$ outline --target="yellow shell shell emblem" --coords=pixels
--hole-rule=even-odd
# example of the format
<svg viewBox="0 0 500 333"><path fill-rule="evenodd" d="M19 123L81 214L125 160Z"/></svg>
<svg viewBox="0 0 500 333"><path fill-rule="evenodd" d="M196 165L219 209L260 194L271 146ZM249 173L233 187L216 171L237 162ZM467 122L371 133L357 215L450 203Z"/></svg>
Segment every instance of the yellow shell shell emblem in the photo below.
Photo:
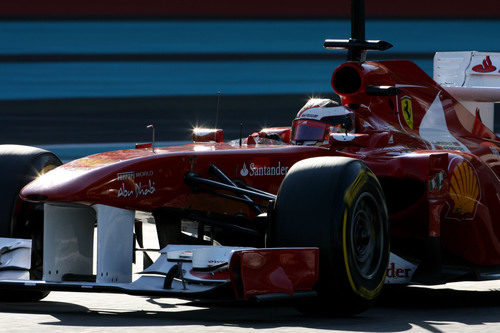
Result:
<svg viewBox="0 0 500 333"><path fill-rule="evenodd" d="M411 97L407 96L403 96L400 101L401 103L401 112L405 121L409 128L413 129L414 121L413 117L412 102Z"/></svg>
<svg viewBox="0 0 500 333"><path fill-rule="evenodd" d="M477 176L471 165L465 161L458 164L453 171L450 182L450 196L454 203L453 213L461 215L469 214L473 213L479 197L479 184Z"/></svg>

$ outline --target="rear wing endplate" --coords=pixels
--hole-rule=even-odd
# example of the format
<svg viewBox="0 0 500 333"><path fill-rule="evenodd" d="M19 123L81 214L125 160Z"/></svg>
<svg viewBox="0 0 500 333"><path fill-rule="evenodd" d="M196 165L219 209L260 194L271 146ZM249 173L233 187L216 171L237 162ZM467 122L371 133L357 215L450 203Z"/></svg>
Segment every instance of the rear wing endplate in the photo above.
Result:
<svg viewBox="0 0 500 333"><path fill-rule="evenodd" d="M458 100L470 111L474 114L476 109L479 109L482 122L491 130L494 130L494 102L500 102L500 52L489 52L464 51L460 52L436 52L433 65L434 80L443 87L454 97Z"/></svg>

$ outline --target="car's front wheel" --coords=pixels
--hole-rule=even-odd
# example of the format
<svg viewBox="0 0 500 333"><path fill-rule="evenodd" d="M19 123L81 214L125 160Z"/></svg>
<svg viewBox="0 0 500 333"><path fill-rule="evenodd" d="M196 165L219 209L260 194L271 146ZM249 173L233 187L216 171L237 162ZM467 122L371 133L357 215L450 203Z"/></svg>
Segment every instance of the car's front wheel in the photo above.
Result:
<svg viewBox="0 0 500 333"><path fill-rule="evenodd" d="M320 274L316 289L319 298L297 305L301 311L313 314L351 315L365 310L380 293L384 282L389 256L389 234L387 210L384 195L377 178L363 162L356 159L340 157L319 157L300 161L292 167L283 181L277 196L269 237L269 245L279 247L318 247L320 251Z"/></svg>

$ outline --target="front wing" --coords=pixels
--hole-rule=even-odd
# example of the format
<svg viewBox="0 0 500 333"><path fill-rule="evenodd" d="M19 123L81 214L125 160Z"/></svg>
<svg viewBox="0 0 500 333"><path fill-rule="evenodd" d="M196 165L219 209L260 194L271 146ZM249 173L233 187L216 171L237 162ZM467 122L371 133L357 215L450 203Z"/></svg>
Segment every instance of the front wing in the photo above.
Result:
<svg viewBox="0 0 500 333"><path fill-rule="evenodd" d="M133 295L171 297L194 299L208 298L247 299L266 299L316 296L313 288L318 279L318 270L319 250L315 248L292 248L258 249L216 246L170 245L161 250L159 259L145 270L139 273L140 277L131 282L97 282L95 277L71 275L63 276L61 281L50 281L26 280L30 259L26 255L31 244L24 240L0 238L0 247L7 253L11 254L8 261L3 261L0 256L0 289L13 291L18 290L32 290L121 293Z"/></svg>

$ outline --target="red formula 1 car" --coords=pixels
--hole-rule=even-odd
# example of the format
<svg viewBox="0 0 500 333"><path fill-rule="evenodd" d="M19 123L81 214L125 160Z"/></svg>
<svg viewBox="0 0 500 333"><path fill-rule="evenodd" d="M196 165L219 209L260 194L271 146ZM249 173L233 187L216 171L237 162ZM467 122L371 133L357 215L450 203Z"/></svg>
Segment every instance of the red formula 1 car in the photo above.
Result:
<svg viewBox="0 0 500 333"><path fill-rule="evenodd" d="M325 47L348 49L348 61L333 72L332 87L341 98L341 106L329 100L312 99L300 110L291 127L268 128L246 138L223 143L221 129L196 129L193 133L194 143L176 147L154 147L154 143L129 150L115 151L85 157L60 166L59 159L49 152L18 146L0 147L3 187L0 215L2 235L0 286L3 296L41 298L51 289L187 297L226 297L267 299L288 298L306 312L354 313L363 310L380 294L384 283L414 283L437 284L449 281L496 278L500 272L500 225L494 218L500 214L500 140L481 120L478 110L469 111L472 104L484 111L500 96L498 89L487 87L500 67L500 55L469 52L436 55L438 84L410 61L365 62L366 50L383 50L391 46L383 41L365 41L363 1L353 1L353 37L348 40L326 40ZM137 211L153 215L160 243L159 258L134 280L132 273L135 234L141 247L141 226ZM20 188L32 176L38 176L19 192Z"/></svg>

